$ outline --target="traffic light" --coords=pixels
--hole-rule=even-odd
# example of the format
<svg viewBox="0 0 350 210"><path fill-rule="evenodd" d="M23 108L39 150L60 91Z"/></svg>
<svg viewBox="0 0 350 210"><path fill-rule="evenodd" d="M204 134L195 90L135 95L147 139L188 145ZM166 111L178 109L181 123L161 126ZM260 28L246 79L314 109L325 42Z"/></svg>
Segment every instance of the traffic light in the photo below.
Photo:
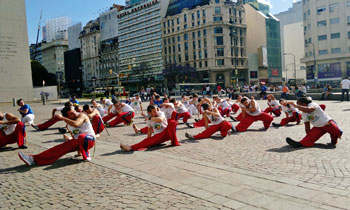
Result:
<svg viewBox="0 0 350 210"><path fill-rule="evenodd" d="M113 70L111 68L109 71L110 76L113 72Z"/></svg>

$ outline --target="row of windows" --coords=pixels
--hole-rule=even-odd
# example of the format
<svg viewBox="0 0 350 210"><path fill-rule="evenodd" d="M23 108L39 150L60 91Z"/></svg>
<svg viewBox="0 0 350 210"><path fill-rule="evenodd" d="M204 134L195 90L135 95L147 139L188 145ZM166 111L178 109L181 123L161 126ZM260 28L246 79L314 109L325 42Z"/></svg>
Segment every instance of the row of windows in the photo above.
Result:
<svg viewBox="0 0 350 210"><path fill-rule="evenodd" d="M157 46L153 46L149 48L142 49L140 50L127 53L120 54L120 58L123 59L131 57L136 57L140 56L144 54L152 54L156 52L157 51L162 49L161 45Z"/></svg>
<svg viewBox="0 0 350 210"><path fill-rule="evenodd" d="M123 35L120 36L120 41L124 41L124 40L129 38L138 36L142 36L147 33L151 33L156 31L160 31L161 29L160 25L154 25L154 26L146 28L130 33Z"/></svg>
<svg viewBox="0 0 350 210"><path fill-rule="evenodd" d="M159 39L160 35L161 37L161 32L153 32L155 33L145 34L145 35L133 38L134 39L123 40L119 42L119 48L123 48L127 46L137 45L143 42L146 42L155 39Z"/></svg>
<svg viewBox="0 0 350 210"><path fill-rule="evenodd" d="M339 6L340 5L336 2L337 3L333 3L329 4L329 11L330 13L334 13ZM327 7L325 6L320 6L316 8L317 15L320 15L327 11ZM306 16L310 16L311 12L309 9L306 14L306 12L302 15L304 15L304 20L306 20ZM346 2L346 7L350 7L350 1L348 0Z"/></svg>
<svg viewBox="0 0 350 210"><path fill-rule="evenodd" d="M200 30L192 32L192 39L201 38L202 34L202 31ZM174 37L166 39L163 40L164 44L165 45L170 44L168 45L173 44L175 44L175 35ZM183 39L186 41L188 41L189 38L188 33L186 33L183 35ZM207 30L205 29L203 29L203 36L206 37L207 33ZM181 42L181 36L177 36L177 42Z"/></svg>
<svg viewBox="0 0 350 210"><path fill-rule="evenodd" d="M159 15L158 17L152 17L152 19L148 19L148 20L144 22L140 22L137 24L136 25L125 28L119 31L119 36L121 36L125 34L126 34L131 31L140 30L142 28L144 28L152 25L159 24L160 20L160 19Z"/></svg>
<svg viewBox="0 0 350 210"><path fill-rule="evenodd" d="M153 39L155 40L151 40L139 43L139 44L132 46L125 47L120 50L121 54L124 53L126 53L130 51L134 51L138 50L137 51L141 49L141 48L150 47L157 45L159 45L161 43L160 39Z"/></svg>
<svg viewBox="0 0 350 210"><path fill-rule="evenodd" d="M176 52L176 45L172 45L174 46L169 46L164 48L164 53L167 54L175 54ZM189 43L188 42L184 42L184 43L182 46L182 43L177 44L177 52L181 52L181 51L183 45L185 51L188 51L189 47ZM202 47L202 42L201 40L197 40L197 42L195 41L192 42L192 49L194 49L195 50L196 48L201 49ZM207 48L207 41L205 38L203 41L203 47L206 48ZM198 42L198 46L197 44Z"/></svg>
<svg viewBox="0 0 350 210"><path fill-rule="evenodd" d="M340 38L340 33L332 33L331 35L331 39L336 39ZM327 40L327 35L320 35L319 37L318 35L318 40L321 41Z"/></svg>
<svg viewBox="0 0 350 210"><path fill-rule="evenodd" d="M153 18L160 17L160 13L159 9L156 10L146 15L140 15L139 17L132 19L128 21L123 22L125 23L117 24L120 26L118 26L121 31L123 31L128 28L130 28L131 25L138 24L146 21L146 20L148 21Z"/></svg>
<svg viewBox="0 0 350 210"><path fill-rule="evenodd" d="M159 9L160 7L159 5L161 4L155 4L157 5L153 6L136 11L138 12L133 12L130 14L123 16L119 18L119 22L122 22L127 21L134 18L134 17L143 15L144 14L148 13L153 10L156 9L160 10Z"/></svg>

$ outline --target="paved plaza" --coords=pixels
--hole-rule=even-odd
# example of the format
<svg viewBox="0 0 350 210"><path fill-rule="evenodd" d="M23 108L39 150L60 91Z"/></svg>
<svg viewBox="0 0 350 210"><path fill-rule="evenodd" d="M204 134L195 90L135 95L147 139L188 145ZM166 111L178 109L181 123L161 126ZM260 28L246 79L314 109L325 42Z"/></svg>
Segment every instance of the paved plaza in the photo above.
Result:
<svg viewBox="0 0 350 210"><path fill-rule="evenodd" d="M119 147L120 142L131 144L141 141L146 135L134 134L132 127L122 126L111 128L101 134L96 143L96 150L90 150L94 156L91 162L84 162L74 157L75 153L68 154L52 165L28 167L18 158L16 143L0 150L0 209L176 209L343 209L350 209L350 144L349 140L350 114L350 102L324 101L315 101L327 105L326 111L338 124L344 133L336 148L330 148L326 144L330 142L329 134L321 138L313 148L294 149L286 144L285 138L290 137L299 141L305 134L304 125L291 125L286 127L272 128L265 132L259 130L262 126L261 122L254 123L248 131L223 138L217 133L213 138L195 141L185 139L185 131L195 135L204 128L189 129L181 122L176 133L182 146L170 147L170 142L144 151L130 152L122 152ZM58 133L57 127L65 125L60 122L47 131L36 131L27 125L28 149L20 150L27 154L35 154L63 142L62 134ZM60 105L59 101L51 101L44 106L40 103L30 103L36 115L35 123L40 123L49 118L52 109ZM0 110L18 115L17 108L8 102L0 105ZM145 126L144 119L137 115L134 123L140 128ZM262 108L266 107L266 100L257 100ZM279 117L273 120L277 123L283 118Z"/></svg>

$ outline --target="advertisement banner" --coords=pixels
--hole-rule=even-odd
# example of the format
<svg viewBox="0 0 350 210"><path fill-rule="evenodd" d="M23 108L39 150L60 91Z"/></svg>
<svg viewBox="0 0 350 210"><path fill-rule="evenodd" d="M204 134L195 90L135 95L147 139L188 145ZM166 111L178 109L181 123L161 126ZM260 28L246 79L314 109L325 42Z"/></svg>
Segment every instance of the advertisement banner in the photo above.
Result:
<svg viewBox="0 0 350 210"><path fill-rule="evenodd" d="M266 47L262 47L262 51L263 61L263 66L266 67L268 66L267 53L267 48Z"/></svg>
<svg viewBox="0 0 350 210"><path fill-rule="evenodd" d="M318 67L318 77L319 79L332 78L337 78L342 77L341 64L339 61L338 63L324 64L319 64Z"/></svg>
<svg viewBox="0 0 350 210"><path fill-rule="evenodd" d="M307 80L313 80L314 78L314 65L310 66L307 66L306 70L307 68Z"/></svg>
<svg viewBox="0 0 350 210"><path fill-rule="evenodd" d="M277 69L271 68L271 75L274 76L279 76L279 70Z"/></svg>

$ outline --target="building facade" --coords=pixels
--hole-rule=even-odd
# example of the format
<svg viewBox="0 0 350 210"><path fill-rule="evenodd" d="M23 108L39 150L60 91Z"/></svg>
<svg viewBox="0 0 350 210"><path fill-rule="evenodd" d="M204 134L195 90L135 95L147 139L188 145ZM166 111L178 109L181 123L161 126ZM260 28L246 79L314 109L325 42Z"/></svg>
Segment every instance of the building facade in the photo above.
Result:
<svg viewBox="0 0 350 210"><path fill-rule="evenodd" d="M308 83L318 83L323 84L330 83L334 86L338 86L342 78L349 75L350 69L350 0L338 0L328 1L326 0L310 1L303 0L303 15L304 29L305 57L301 60L306 64L307 72L307 79Z"/></svg>
<svg viewBox="0 0 350 210"><path fill-rule="evenodd" d="M76 49L81 47L80 44L80 38L79 40L80 33L82 30L82 26L81 22L78 23L73 25L69 27L68 28L68 46L69 50L71 50Z"/></svg>
<svg viewBox="0 0 350 210"><path fill-rule="evenodd" d="M71 18L69 17L61 17L57 18L51 19L46 20L45 25L44 27L43 25L43 41L46 42L50 42L53 40L57 40L66 39L67 41L67 38L61 38L64 37L68 37L67 32L68 27L71 25Z"/></svg>
<svg viewBox="0 0 350 210"><path fill-rule="evenodd" d="M82 95L81 94L83 90L82 71L81 56L80 48L75 48L64 53L65 65L65 82L64 87L68 89L70 93L74 93L80 95Z"/></svg>
<svg viewBox="0 0 350 210"><path fill-rule="evenodd" d="M99 64L100 42L100 24L99 19L88 22L85 27L84 25L79 37L81 44L81 51L82 71L82 75L84 86L87 88L91 87L91 88L100 86L101 81L101 77L99 69Z"/></svg>
<svg viewBox="0 0 350 210"><path fill-rule="evenodd" d="M52 73L56 75L61 78L61 81L64 81L65 76L64 75L65 70L64 61L64 52L68 50L68 41L66 40L54 40L54 41L42 43L41 49L42 51L42 65L46 68L49 73Z"/></svg>
<svg viewBox="0 0 350 210"><path fill-rule="evenodd" d="M247 26L247 50L249 70L249 76L251 82L267 82L281 84L282 82L282 65L281 52L280 29L279 21L270 13L266 15L251 4L245 4L244 7L246 12Z"/></svg>
<svg viewBox="0 0 350 210"><path fill-rule="evenodd" d="M189 82L193 81L217 83L223 87L227 87L238 83L242 84L248 82L247 62L246 49L246 28L245 11L242 4L237 4L230 1L218 0L188 1L190 0L180 1L173 0L169 5L167 13L167 17L162 20L163 55L165 74L171 75L167 82L172 86L176 83L181 82ZM178 75L175 79L176 72L187 75L184 77ZM182 80L178 80L179 76Z"/></svg>
<svg viewBox="0 0 350 210"><path fill-rule="evenodd" d="M123 10L118 13L118 27L119 35L118 39L119 43L119 59L120 81L125 85L134 84L130 86L136 87L140 84L158 83L163 80L162 74L163 62L162 55L161 22L161 18L165 16L169 1L170 0L146 0L141 2Z"/></svg>
<svg viewBox="0 0 350 210"><path fill-rule="evenodd" d="M42 63L42 58L41 43L36 44L38 45L34 44L32 44L29 46L30 54L30 58L31 60L35 60L39 62L40 63Z"/></svg>
<svg viewBox="0 0 350 210"><path fill-rule="evenodd" d="M275 15L280 21L281 44L282 68L284 81L291 79L295 79L295 77L300 81L306 81L306 68L305 64L300 62L301 58L303 58L305 53L304 48L304 43L303 11L303 6L301 1L293 3L292 7L285 11ZM296 69L294 69L294 60L293 56L295 56L296 63L295 65ZM293 55L284 55L286 53L292 53Z"/></svg>
<svg viewBox="0 0 350 210"><path fill-rule="evenodd" d="M268 4L262 3L258 0L243 0L244 5L245 4L249 4L255 7L256 8L260 11L264 13L265 15L270 13L270 6Z"/></svg>

